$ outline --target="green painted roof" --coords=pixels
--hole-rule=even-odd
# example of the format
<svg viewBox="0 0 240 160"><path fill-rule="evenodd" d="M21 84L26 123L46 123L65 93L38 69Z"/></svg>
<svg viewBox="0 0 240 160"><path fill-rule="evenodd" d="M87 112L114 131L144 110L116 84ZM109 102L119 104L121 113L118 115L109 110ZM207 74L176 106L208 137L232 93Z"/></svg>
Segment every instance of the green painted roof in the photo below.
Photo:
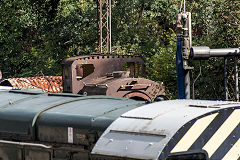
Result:
<svg viewBox="0 0 240 160"><path fill-rule="evenodd" d="M0 93L0 133L5 133L22 134L32 136L34 128L37 125L51 126L72 127L82 129L86 129L99 130L103 131L117 118L124 113L128 111L138 107L144 105L144 102L123 98L112 97L102 96L85 96L69 94L47 94L39 92L13 91L4 91Z"/></svg>

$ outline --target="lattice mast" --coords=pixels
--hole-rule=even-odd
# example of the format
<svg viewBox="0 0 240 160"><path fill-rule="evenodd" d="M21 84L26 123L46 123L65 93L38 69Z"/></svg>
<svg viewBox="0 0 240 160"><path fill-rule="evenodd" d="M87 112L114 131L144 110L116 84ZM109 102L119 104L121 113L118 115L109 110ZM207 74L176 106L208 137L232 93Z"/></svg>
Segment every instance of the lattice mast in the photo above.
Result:
<svg viewBox="0 0 240 160"><path fill-rule="evenodd" d="M98 45L98 51L100 54L104 53L111 54L111 0L97 0L97 6L98 24L98 32L99 36Z"/></svg>

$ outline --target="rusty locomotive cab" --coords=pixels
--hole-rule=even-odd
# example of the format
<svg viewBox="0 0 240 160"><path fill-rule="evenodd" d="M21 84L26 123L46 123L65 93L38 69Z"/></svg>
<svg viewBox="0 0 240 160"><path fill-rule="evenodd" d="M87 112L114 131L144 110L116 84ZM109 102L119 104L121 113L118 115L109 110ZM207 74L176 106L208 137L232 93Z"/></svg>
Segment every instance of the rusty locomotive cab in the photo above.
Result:
<svg viewBox="0 0 240 160"><path fill-rule="evenodd" d="M157 99L165 99L165 94L162 83L158 83L141 77L145 77L145 69L144 62L142 58L138 56L112 55L88 55L86 56L82 56L67 58L62 62L63 70L63 92L78 94L93 95L103 95L119 97L125 97L138 100L144 100L153 101Z"/></svg>

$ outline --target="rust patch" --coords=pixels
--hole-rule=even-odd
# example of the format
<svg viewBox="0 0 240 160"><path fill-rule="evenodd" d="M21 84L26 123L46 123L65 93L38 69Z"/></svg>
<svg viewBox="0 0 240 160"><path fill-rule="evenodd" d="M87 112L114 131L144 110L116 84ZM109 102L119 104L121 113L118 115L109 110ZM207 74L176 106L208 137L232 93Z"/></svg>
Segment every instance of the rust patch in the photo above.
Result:
<svg viewBox="0 0 240 160"><path fill-rule="evenodd" d="M164 89L162 83L158 83L141 77L145 77L145 67L144 62L142 58L138 56L114 55L88 55L82 56L68 58L64 60L62 64L63 68L63 91L69 93L89 95L103 95L119 97L125 97L134 99L139 100L144 100L153 101L159 96L165 95Z"/></svg>

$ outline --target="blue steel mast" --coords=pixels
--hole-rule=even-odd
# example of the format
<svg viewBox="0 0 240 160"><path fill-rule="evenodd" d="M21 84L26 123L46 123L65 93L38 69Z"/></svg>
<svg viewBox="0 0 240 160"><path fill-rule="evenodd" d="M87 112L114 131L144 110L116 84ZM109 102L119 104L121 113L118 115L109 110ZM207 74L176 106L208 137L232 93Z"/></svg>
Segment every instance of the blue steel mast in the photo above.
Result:
<svg viewBox="0 0 240 160"><path fill-rule="evenodd" d="M185 0L184 3L184 12L180 12L182 13L178 14L177 27L177 51L176 56L177 74L178 94L178 98L181 99L190 99L190 80L189 73L191 69L193 69L194 68L188 66L188 62L190 53L191 44L192 40L191 29L191 13L185 11Z"/></svg>

